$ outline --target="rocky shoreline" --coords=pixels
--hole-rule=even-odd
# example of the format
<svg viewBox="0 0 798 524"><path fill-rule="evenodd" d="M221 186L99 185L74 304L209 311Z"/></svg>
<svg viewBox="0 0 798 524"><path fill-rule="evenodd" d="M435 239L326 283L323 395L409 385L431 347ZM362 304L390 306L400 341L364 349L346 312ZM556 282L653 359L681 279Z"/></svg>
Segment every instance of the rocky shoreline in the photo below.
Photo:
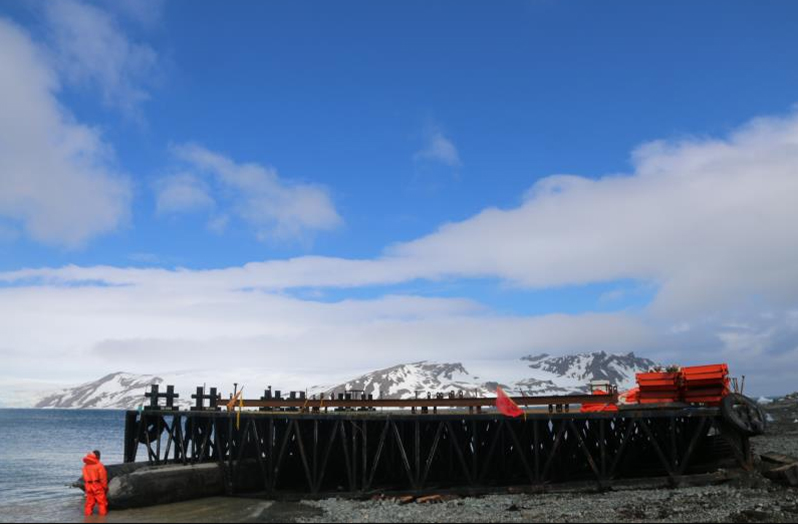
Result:
<svg viewBox="0 0 798 524"><path fill-rule="evenodd" d="M463 499L435 504L402 504L395 502L362 502L330 499L302 504L322 510L322 515L297 519L298 522L642 522L795 522L798 517L798 492L755 482L751 486L731 485L685 488L672 490L648 490L612 492L589 494L493 495L484 497Z"/></svg>

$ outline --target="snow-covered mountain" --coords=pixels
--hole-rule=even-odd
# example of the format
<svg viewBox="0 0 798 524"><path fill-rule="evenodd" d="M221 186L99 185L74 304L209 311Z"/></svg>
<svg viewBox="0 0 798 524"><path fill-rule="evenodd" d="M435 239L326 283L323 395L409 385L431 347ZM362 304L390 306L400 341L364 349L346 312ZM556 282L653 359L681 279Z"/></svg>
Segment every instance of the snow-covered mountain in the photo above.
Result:
<svg viewBox="0 0 798 524"><path fill-rule="evenodd" d="M418 395L456 392L471 396L494 395L498 386L513 394L556 395L585 392L592 380L608 380L624 390L634 386L636 373L646 371L656 366L653 361L637 357L633 354L619 355L599 352L558 357L547 355L529 356L511 363L505 370L495 370L487 377L474 376L460 363L419 362L400 365L368 373L340 383L334 387L313 387L308 393L340 393L353 390L363 391L377 398L412 398ZM190 404L193 387L204 382L214 385L223 385L226 381L212 371L203 376L194 373L156 376L116 373L92 382L46 395L34 404L39 408L110 409L133 409L145 402L144 394L152 384L173 384L180 395L178 405L184 407ZM288 392L285 384L274 382L271 377L255 374L238 383L248 383L248 392L258 391L269 383ZM257 396L254 392L245 396Z"/></svg>
<svg viewBox="0 0 798 524"><path fill-rule="evenodd" d="M538 394L539 390L551 388L552 394L559 394L552 391L564 389L573 392L584 392L588 390L588 384L592 381L604 380L616 385L621 389L629 389L635 385L637 373L648 371L657 366L655 362L648 359L638 357L633 353L622 355L603 352L590 353L556 357L545 354L521 358L533 372L533 382L528 388ZM523 387L527 381L522 381L517 384Z"/></svg>
<svg viewBox="0 0 798 524"><path fill-rule="evenodd" d="M545 354L525 357L521 359L529 370L521 380L508 380L504 377L491 377L500 381L487 382L469 373L461 363L439 364L424 362L401 365L369 373L331 388L326 389L325 393L341 392L351 390L362 390L376 398L413 398L417 392L424 395L428 392L433 394L463 391L467 395L494 395L498 385L507 391L535 395L557 395L587 392L591 381L607 380L624 390L634 386L636 373L647 371L656 366L653 361L636 356L632 353L620 355L597 352L558 357Z"/></svg>
<svg viewBox="0 0 798 524"><path fill-rule="evenodd" d="M35 408L86 409L133 409L145 401L144 393L148 390L151 385L165 383L162 378L150 375L135 375L121 372L108 375L96 381L83 384L73 388L68 388L46 396L36 403Z"/></svg>
<svg viewBox="0 0 798 524"><path fill-rule="evenodd" d="M495 391L495 385L492 390L485 384L480 384L460 363L446 364L440 364L425 362L419 362L408 364L400 365L366 374L324 391L325 394L338 393L354 390L371 394L376 398L405 399L415 397L417 391L421 397L429 393L434 394L439 392L462 391L469 396L476 396L488 394Z"/></svg>

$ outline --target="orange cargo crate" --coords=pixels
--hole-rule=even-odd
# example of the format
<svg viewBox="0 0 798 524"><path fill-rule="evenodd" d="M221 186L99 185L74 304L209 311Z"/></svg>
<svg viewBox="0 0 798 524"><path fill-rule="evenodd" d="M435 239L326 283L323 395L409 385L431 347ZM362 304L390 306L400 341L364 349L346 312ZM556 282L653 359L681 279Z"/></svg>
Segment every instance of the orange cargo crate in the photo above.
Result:
<svg viewBox="0 0 798 524"><path fill-rule="evenodd" d="M678 398L682 392L678 389L649 389L641 388L641 394L645 396L652 396L671 397Z"/></svg>
<svg viewBox="0 0 798 524"><path fill-rule="evenodd" d="M639 404L671 404L679 401L678 399L670 398L639 398Z"/></svg>
<svg viewBox="0 0 798 524"><path fill-rule="evenodd" d="M652 390L670 390L679 389L678 384L671 383L666 381L639 381L638 385L641 389Z"/></svg>
<svg viewBox="0 0 798 524"><path fill-rule="evenodd" d="M721 388L725 387L729 387L730 383L730 379L728 377L718 380L702 380L685 382L682 389L689 390L694 390L706 388L720 387Z"/></svg>
<svg viewBox="0 0 798 524"><path fill-rule="evenodd" d="M695 389L715 387L724 387L727 379L721 379L717 380L703 380L684 382L684 389Z"/></svg>
<svg viewBox="0 0 798 524"><path fill-rule="evenodd" d="M649 372L645 373L640 373L636 374L637 381L644 380L667 380L675 382L679 380L679 373L653 372Z"/></svg>
<svg viewBox="0 0 798 524"><path fill-rule="evenodd" d="M695 396L720 395L725 395L729 393L729 388L724 385L721 385L712 387L692 388L684 391L683 394L685 398L689 398Z"/></svg>
<svg viewBox="0 0 798 524"><path fill-rule="evenodd" d="M721 365L688 367L681 370L684 382L689 383L699 381L721 381L727 378L729 373L728 368L725 364Z"/></svg>
<svg viewBox="0 0 798 524"><path fill-rule="evenodd" d="M715 365L686 367L682 369L683 377L683 397L687 402L696 404L719 405L725 396L729 394L730 388L729 370L727 364L719 364Z"/></svg>
<svg viewBox="0 0 798 524"><path fill-rule="evenodd" d="M665 395L651 395L641 394L639 397L639 403L673 403L679 401L679 394Z"/></svg>
<svg viewBox="0 0 798 524"><path fill-rule="evenodd" d="M729 370L727 364L719 364L715 365L693 366L681 368L682 374L687 375L707 373L721 373L728 374Z"/></svg>
<svg viewBox="0 0 798 524"><path fill-rule="evenodd" d="M684 378L683 384L688 386L693 385L699 385L704 384L709 385L713 384L722 383L727 379L727 375L723 375L719 374L711 375L704 374L702 375L697 375Z"/></svg>
<svg viewBox="0 0 798 524"><path fill-rule="evenodd" d="M680 378L678 373L665 373L654 372L650 373L640 373L636 375L637 384L644 388L653 387L674 387L678 386Z"/></svg>
<svg viewBox="0 0 798 524"><path fill-rule="evenodd" d="M727 364L708 365L684 367L677 372L649 372L636 374L636 378L639 389L639 403L644 404L685 402L717 405L730 391L729 369Z"/></svg>
<svg viewBox="0 0 798 524"><path fill-rule="evenodd" d="M652 389L640 388L640 395L649 396L677 396L681 393L679 388L661 389Z"/></svg>

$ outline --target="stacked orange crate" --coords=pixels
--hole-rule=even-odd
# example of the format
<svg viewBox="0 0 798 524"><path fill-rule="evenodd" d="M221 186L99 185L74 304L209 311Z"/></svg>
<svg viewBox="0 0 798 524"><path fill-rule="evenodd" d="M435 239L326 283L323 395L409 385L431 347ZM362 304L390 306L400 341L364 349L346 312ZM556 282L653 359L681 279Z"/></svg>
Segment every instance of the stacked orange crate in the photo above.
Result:
<svg viewBox="0 0 798 524"><path fill-rule="evenodd" d="M641 373L636 375L637 381L639 388L639 403L646 404L673 403L678 401L680 397L680 375L678 372L674 373L660 372L651 372L647 373Z"/></svg>
<svg viewBox="0 0 798 524"><path fill-rule="evenodd" d="M682 383L684 400L689 403L717 406L730 391L730 383L728 366L724 364L715 365L686 367L682 369Z"/></svg>

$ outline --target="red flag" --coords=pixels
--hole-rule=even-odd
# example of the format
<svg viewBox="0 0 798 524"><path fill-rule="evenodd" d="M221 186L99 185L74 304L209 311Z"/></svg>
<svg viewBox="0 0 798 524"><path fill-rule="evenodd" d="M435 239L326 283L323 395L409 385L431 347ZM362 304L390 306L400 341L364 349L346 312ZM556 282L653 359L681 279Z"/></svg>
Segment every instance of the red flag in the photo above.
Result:
<svg viewBox="0 0 798 524"><path fill-rule="evenodd" d="M497 391L496 407L503 415L515 418L524 415L524 411L499 387Z"/></svg>

